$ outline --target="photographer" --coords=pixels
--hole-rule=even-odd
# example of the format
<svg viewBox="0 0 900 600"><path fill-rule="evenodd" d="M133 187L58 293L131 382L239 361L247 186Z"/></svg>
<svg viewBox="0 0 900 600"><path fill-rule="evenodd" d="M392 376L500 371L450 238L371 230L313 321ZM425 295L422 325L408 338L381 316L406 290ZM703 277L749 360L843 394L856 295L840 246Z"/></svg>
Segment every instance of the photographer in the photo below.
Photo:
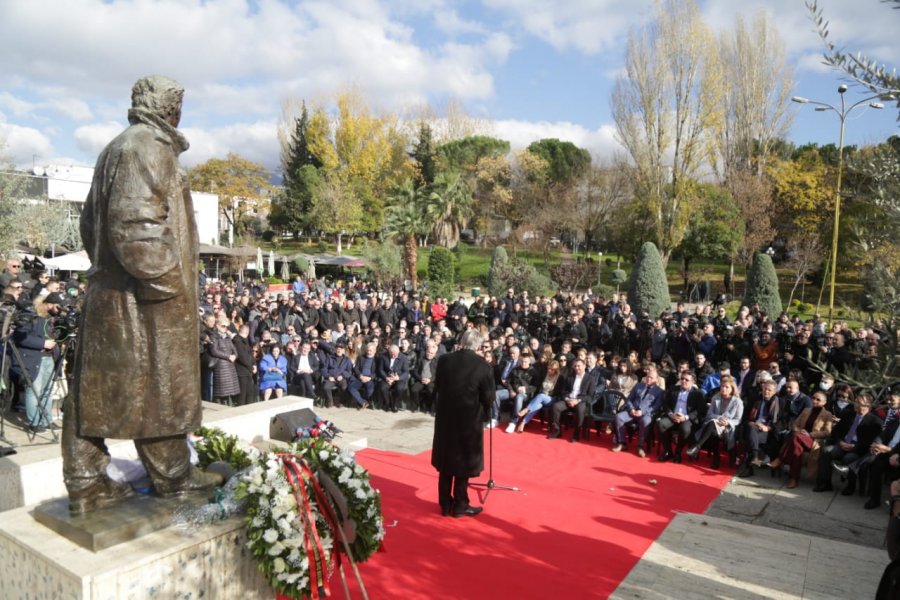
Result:
<svg viewBox="0 0 900 600"><path fill-rule="evenodd" d="M27 372L30 385L26 381L25 398L27 426L35 432L42 432L53 426L51 421L51 386L58 350L56 341L53 337L53 321L64 301L58 293L52 293L34 300L35 318L17 327L12 336L13 343L20 349L24 368Z"/></svg>

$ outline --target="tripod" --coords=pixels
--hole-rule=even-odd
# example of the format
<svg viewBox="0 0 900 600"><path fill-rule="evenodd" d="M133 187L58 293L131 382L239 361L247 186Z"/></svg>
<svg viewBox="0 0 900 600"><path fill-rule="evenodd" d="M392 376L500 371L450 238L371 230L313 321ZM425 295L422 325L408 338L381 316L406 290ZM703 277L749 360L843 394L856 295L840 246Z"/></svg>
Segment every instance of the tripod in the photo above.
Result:
<svg viewBox="0 0 900 600"><path fill-rule="evenodd" d="M486 503L490 493L494 489L501 489L511 491L520 491L520 488L513 486L498 485L493 478L493 436L495 427L491 427L489 433L489 472L488 481L484 483L479 482L469 483L469 486L482 487L486 488L486 491L482 500L482 504Z"/></svg>
<svg viewBox="0 0 900 600"><path fill-rule="evenodd" d="M11 330L9 326L12 316L12 311L4 312L3 328L0 332L0 351L2 351L2 362L0 362L0 373L3 377L2 381L9 402L3 402L3 414L0 414L0 440L14 447L5 437L4 433L5 423L5 413L12 401L13 393L9 381L8 372L12 363L16 363L20 376L24 383L35 394L38 412L36 422L26 421L26 430L29 442L33 442L37 433L38 425L42 422L52 423L50 408L51 400L50 396L54 385L63 378L62 369L70 342L75 340L75 334L71 333L58 342L59 353L54 362L51 375L41 389L37 388L35 383L31 378L20 350L11 339ZM59 436L53 424L49 428L53 443L59 443Z"/></svg>

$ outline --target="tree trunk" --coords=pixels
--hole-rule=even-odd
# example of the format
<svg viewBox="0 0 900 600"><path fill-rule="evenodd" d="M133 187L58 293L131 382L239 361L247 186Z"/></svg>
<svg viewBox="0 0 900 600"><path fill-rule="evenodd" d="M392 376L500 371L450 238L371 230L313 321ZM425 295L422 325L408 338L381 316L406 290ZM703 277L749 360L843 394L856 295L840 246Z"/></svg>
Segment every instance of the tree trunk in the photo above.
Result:
<svg viewBox="0 0 900 600"><path fill-rule="evenodd" d="M417 286L417 250L416 237L413 235L407 235L404 241L404 254L406 265L406 271L407 277L410 281L414 290Z"/></svg>
<svg viewBox="0 0 900 600"><path fill-rule="evenodd" d="M337 233L336 238L337 254L340 255L342 254L342 233L338 232L340 233Z"/></svg>
<svg viewBox="0 0 900 600"><path fill-rule="evenodd" d="M683 257L683 278L684 286L683 288L686 293L689 287L689 268L691 259L685 254Z"/></svg>

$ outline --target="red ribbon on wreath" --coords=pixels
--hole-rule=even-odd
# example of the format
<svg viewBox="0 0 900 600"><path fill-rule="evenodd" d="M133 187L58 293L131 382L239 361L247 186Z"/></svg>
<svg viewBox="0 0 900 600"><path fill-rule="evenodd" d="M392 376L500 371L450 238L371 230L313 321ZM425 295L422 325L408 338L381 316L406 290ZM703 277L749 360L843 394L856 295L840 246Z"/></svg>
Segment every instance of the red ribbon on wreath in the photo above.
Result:
<svg viewBox="0 0 900 600"><path fill-rule="evenodd" d="M337 538L340 534L336 516L310 465L304 460L293 454L284 453L278 455L298 507L298 519L305 534L305 543L309 564L311 598L317 600L331 596L327 578L326 568L329 558L340 565L340 554L337 549ZM335 537L330 554L326 553L317 530L308 492L304 481L309 481L322 515ZM288 596L276 592L276 600L291 600Z"/></svg>

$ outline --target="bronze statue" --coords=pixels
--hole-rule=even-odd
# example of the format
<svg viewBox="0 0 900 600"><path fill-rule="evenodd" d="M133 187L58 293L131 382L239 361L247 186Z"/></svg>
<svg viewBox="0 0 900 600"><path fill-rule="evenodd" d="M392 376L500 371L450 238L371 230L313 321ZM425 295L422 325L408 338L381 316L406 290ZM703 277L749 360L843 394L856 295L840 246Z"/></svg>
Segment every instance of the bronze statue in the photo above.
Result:
<svg viewBox="0 0 900 600"><path fill-rule="evenodd" d="M129 485L112 481L105 472L109 459L105 438L132 439L158 494L167 495L212 486L219 478L190 466L186 434L200 426L198 288L196 273L198 240L192 200L186 175L177 158L189 145L178 129L184 89L174 80L156 75L137 80L132 91L132 107L128 112L129 127L108 144L97 161L90 191L80 221L81 236L92 263L74 364L74 380L64 412L63 443L64 477L68 491L70 512L77 515L110 505L133 493Z"/></svg>

